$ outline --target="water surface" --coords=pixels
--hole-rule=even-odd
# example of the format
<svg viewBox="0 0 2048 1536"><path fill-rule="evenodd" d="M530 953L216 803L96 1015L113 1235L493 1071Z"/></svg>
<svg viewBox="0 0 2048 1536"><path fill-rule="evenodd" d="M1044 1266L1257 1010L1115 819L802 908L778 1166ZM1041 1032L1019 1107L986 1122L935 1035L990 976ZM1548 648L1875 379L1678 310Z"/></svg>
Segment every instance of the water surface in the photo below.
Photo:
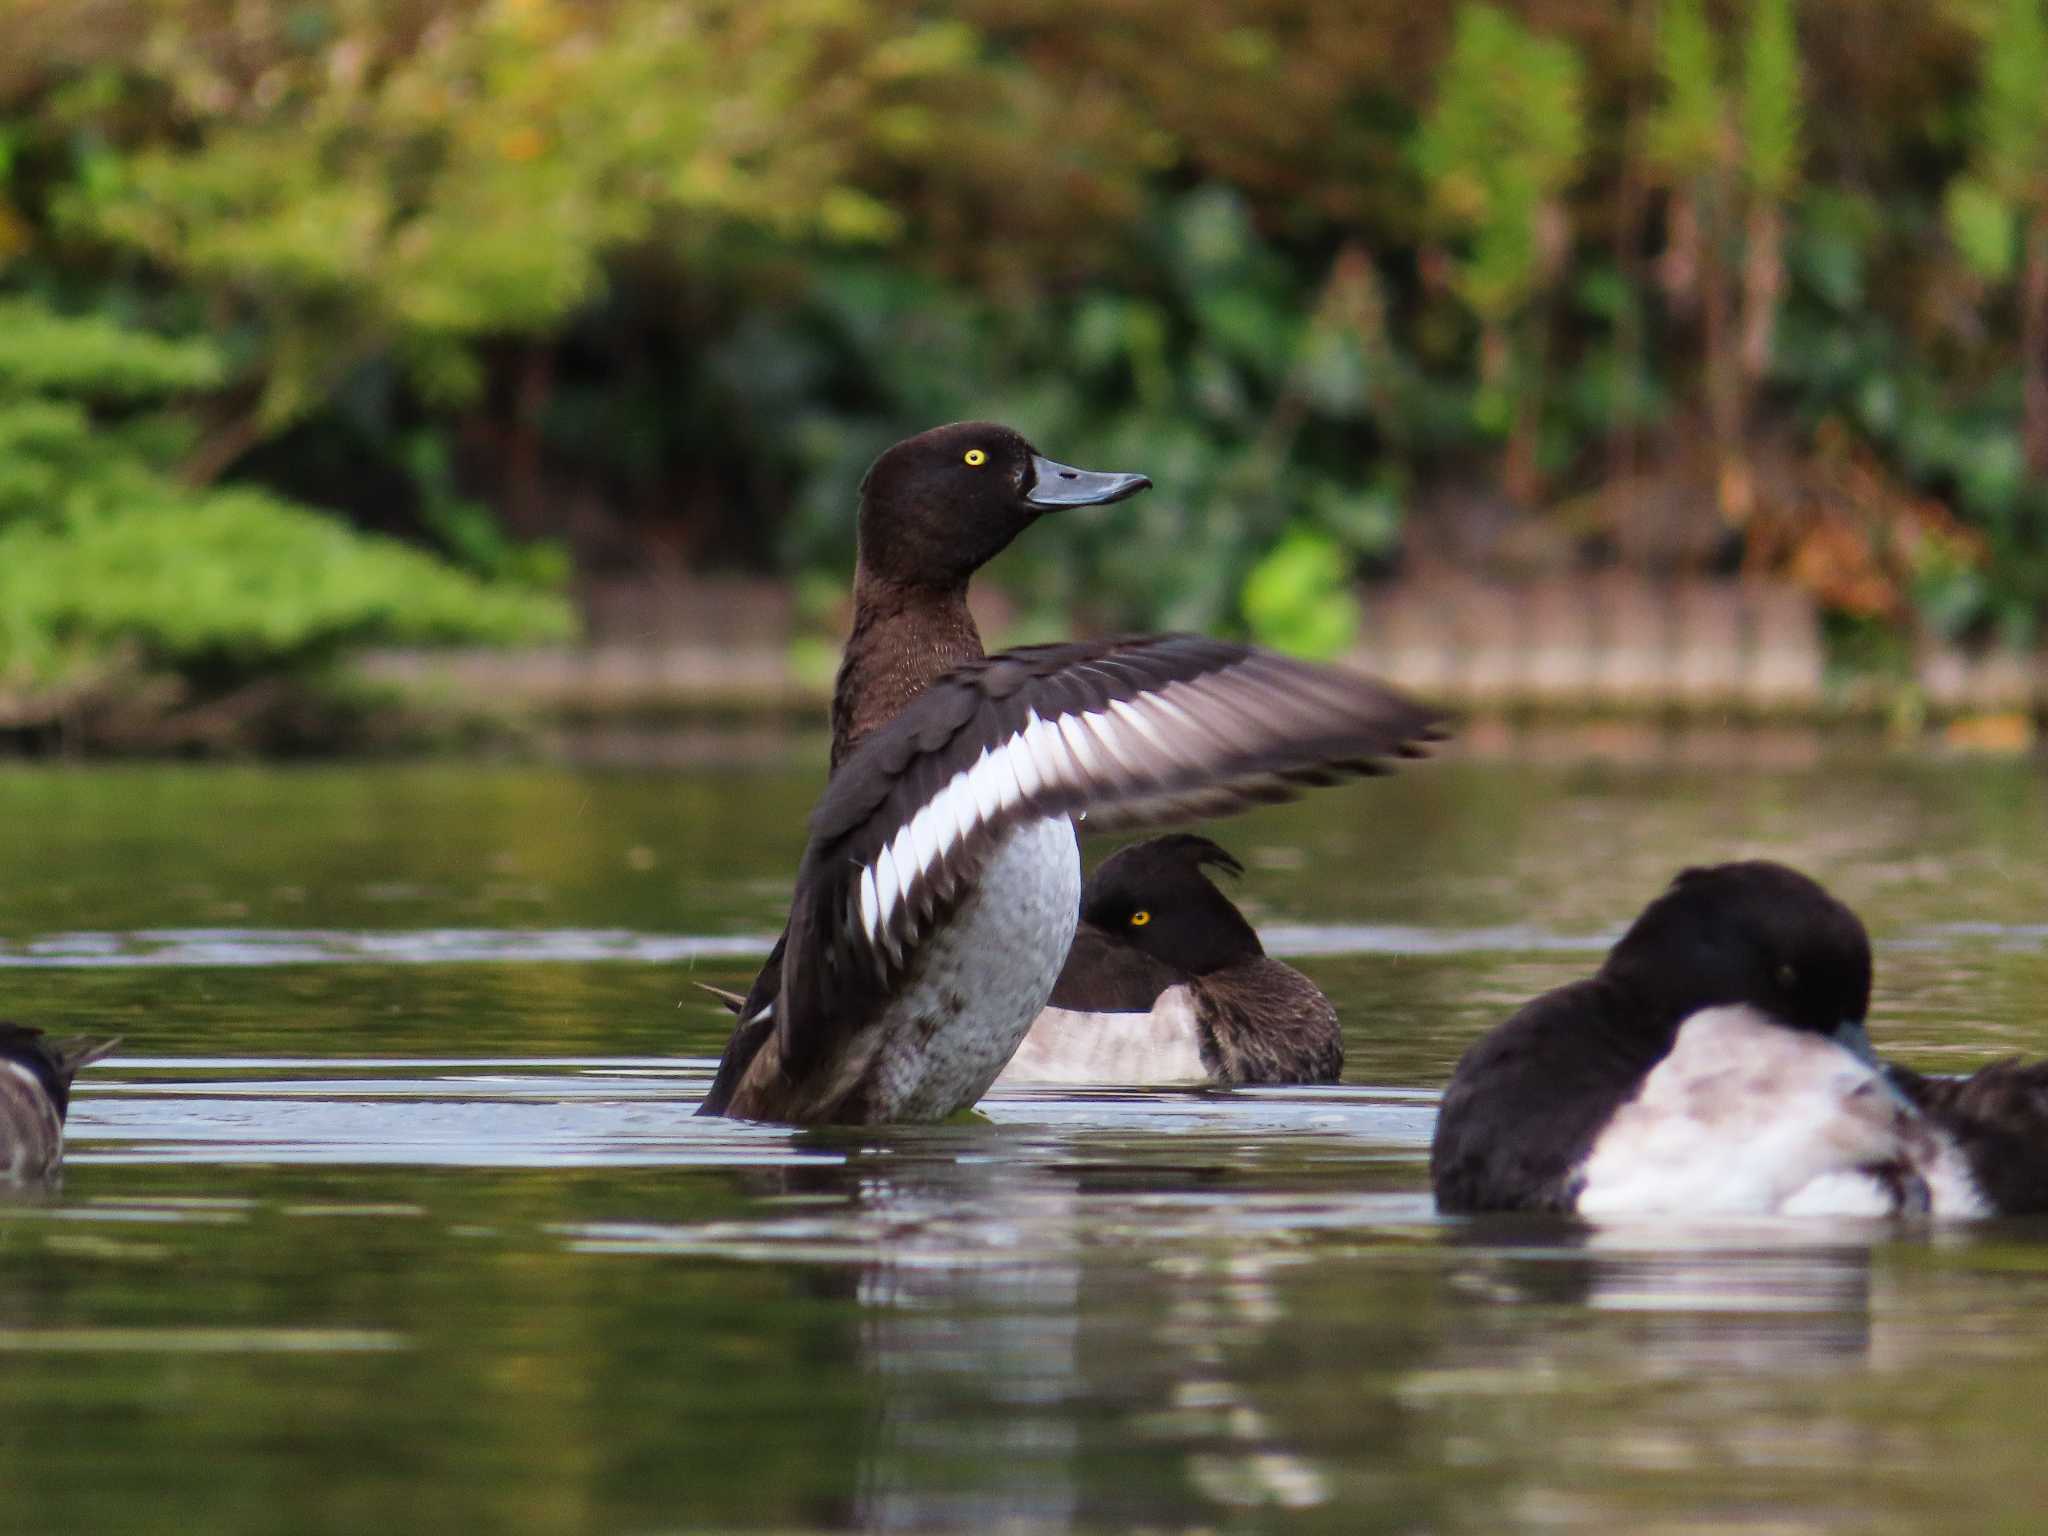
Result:
<svg viewBox="0 0 2048 1536"><path fill-rule="evenodd" d="M1015 1093L941 1128L796 1132L692 1119L726 1026L695 980L739 987L782 913L817 765L668 774L487 767L0 769L0 981L5 1013L57 1029L120 1032L128 1045L80 1086L62 1194L0 1210L0 1529L31 1531L1316 1530L2034 1530L2048 1487L2032 1432L2048 1383L2048 1230L2023 1222L1945 1231L1861 1224L1592 1231L1551 1222L1445 1223L1431 1213L1424 1168L1436 1088L1467 1041L1526 996L1586 971L1610 936L1681 863L1765 853L1803 864L1863 911L1880 943L1875 1036L1915 1065L1958 1068L2048 1043L2048 798L2031 766L1841 754L1760 769L1725 751L1711 763L1448 762L1211 828L1251 866L1240 891L1263 930L1331 993L1348 1023L1347 1081L1333 1088L1215 1093Z"/></svg>

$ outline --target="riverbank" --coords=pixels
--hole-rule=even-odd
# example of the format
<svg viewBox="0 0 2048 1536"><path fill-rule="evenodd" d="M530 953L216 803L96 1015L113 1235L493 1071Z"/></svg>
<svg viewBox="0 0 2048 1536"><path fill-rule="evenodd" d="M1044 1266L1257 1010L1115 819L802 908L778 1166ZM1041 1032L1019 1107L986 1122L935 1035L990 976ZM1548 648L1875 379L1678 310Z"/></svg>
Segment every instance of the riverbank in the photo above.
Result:
<svg viewBox="0 0 2048 1536"><path fill-rule="evenodd" d="M1801 760L1841 733L1888 745L2009 754L2032 750L2048 712L2048 661L2042 655L1891 638L1854 667L1808 594L1788 584L1732 579L1653 580L1620 571L1514 580L1469 576L1439 572L1361 589L1361 631L1337 663L1383 677L1458 714L1460 750L1487 755L1694 760L1700 755ZM208 696L142 662L87 679L55 708L46 694L17 716L0 693L0 754L121 757L503 755L644 764L687 764L787 752L793 736L823 731L846 613L801 614L786 585L770 581L669 579L621 583L576 594L586 625L582 643L531 649L376 649ZM982 633L998 646L1023 632L1011 604L993 588L973 599Z"/></svg>
<svg viewBox="0 0 2048 1536"><path fill-rule="evenodd" d="M1908 737L1932 730L1949 744L2003 750L2028 748L2048 700L2048 666L2038 657L1922 639L1892 672L1850 672L1831 659L1820 615L1810 596L1788 584L1730 579L1651 580L1623 572L1517 582L1442 575L1363 589L1365 624L1340 663L1373 673L1466 715L1488 740L1518 739L1582 725L1605 726L1608 740L1646 740L1666 725L1701 729L1865 726ZM428 713L471 714L537 726L607 729L712 722L765 726L816 723L829 702L834 656L829 645L802 630L783 589L771 583L704 581L614 590L591 604L591 639L582 646L523 651L384 651L362 657L358 672L370 685ZM1011 615L998 595L977 609L984 633L999 643Z"/></svg>

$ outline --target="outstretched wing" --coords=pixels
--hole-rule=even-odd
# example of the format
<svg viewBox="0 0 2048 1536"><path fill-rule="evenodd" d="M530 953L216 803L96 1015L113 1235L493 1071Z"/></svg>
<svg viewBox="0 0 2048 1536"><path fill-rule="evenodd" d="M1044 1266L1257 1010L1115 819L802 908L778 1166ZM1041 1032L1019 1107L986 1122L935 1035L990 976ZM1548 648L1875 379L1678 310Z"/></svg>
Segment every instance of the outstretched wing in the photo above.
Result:
<svg viewBox="0 0 2048 1536"><path fill-rule="evenodd" d="M800 1075L838 1034L865 1026L1001 839L1018 825L1047 816L1086 815L1091 826L1127 826L1224 814L1354 775L1384 771L1392 759L1418 756L1442 731L1442 717L1369 678L1197 636L1167 635L1126 641L1032 647L969 663L933 685L839 768L811 820L812 836L798 878L776 1021L784 1070Z"/></svg>

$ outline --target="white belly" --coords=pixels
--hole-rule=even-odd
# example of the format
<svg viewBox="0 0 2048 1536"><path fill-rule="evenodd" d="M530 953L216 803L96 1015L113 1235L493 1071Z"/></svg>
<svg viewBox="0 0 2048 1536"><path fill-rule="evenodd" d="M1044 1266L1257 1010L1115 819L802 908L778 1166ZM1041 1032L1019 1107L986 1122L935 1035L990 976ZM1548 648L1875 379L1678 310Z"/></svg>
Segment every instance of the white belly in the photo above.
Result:
<svg viewBox="0 0 2048 1536"><path fill-rule="evenodd" d="M966 898L926 946L920 965L880 1021L878 1062L871 1097L872 1118L887 1121L938 1120L975 1103L1002 1071L1046 1004L1068 953L1078 919L1082 873L1074 830L1066 818L1048 818L1020 827L993 851Z"/></svg>
<svg viewBox="0 0 2048 1536"><path fill-rule="evenodd" d="M1183 984L1165 990L1149 1012L1093 1012L1046 1007L997 1081L998 1086L1045 1084L1181 1085L1210 1082L1211 1076L1201 1054L1192 990Z"/></svg>
<svg viewBox="0 0 2048 1536"><path fill-rule="evenodd" d="M1884 1215L1896 1208L1890 1190L1861 1170L1884 1163L1923 1167L1935 1148L1929 1127L1872 1066L1831 1040L1774 1024L1744 1006L1703 1010L1682 1024L1672 1051L1652 1070L1636 1097L1616 1111L1584 1162L1577 1211L1586 1216L1673 1215Z"/></svg>

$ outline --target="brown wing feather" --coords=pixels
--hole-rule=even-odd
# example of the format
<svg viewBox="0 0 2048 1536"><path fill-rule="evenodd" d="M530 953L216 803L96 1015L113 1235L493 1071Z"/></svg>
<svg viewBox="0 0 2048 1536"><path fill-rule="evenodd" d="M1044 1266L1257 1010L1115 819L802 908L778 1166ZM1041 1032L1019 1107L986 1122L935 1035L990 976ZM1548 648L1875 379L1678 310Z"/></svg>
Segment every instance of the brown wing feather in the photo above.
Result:
<svg viewBox="0 0 2048 1536"><path fill-rule="evenodd" d="M812 818L812 839L801 866L785 955L776 1028L784 1071L800 1076L842 1035L867 1025L1004 834L1031 819L1087 812L1091 821L1128 825L1227 813L1417 755L1442 734L1441 716L1373 680L1202 637L1173 635L1135 640L1026 648L971 663L942 678L861 747L835 775Z"/></svg>

